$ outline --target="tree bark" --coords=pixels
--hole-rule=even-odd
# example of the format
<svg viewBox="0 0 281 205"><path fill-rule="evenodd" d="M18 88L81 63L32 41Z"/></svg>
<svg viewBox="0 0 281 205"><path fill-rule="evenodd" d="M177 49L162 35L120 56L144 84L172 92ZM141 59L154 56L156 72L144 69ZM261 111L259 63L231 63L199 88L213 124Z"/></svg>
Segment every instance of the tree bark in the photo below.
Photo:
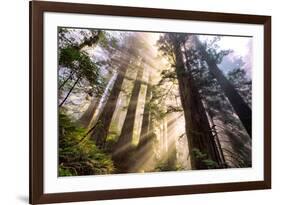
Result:
<svg viewBox="0 0 281 205"><path fill-rule="evenodd" d="M189 149L192 169L206 169L208 168L206 164L202 162L202 160L195 156L194 151L197 150L204 154L207 154L208 159L218 163L219 161L218 157L216 153L216 148L207 117L198 91L195 85L191 72L188 72L185 67L183 62L183 58L181 48L181 44L175 40L174 43L174 49L176 60L176 72L178 80L179 86L179 90L182 106L184 110L184 114L186 123L186 131ZM188 62L186 58L186 63L188 66Z"/></svg>
<svg viewBox="0 0 281 205"><path fill-rule="evenodd" d="M251 139L252 137L252 113L251 109L235 89L233 85L231 84L220 70L217 65L214 59L211 58L196 36L193 36L195 44L197 48L200 52L204 59L208 65L210 71L216 78L222 89L229 100L233 108L241 121L243 125L250 137Z"/></svg>
<svg viewBox="0 0 281 205"><path fill-rule="evenodd" d="M89 125L93 116L94 115L99 103L97 102L101 99L97 99L95 96L91 101L90 104L87 109L83 114L79 120L79 122L83 127L87 128Z"/></svg>
<svg viewBox="0 0 281 205"><path fill-rule="evenodd" d="M150 82L149 82L147 86L147 88L145 100L145 105L143 115L142 125L141 130L140 139L138 145L138 149L139 149L145 145L149 136L150 130L149 132L150 117L150 111L149 104L152 94L152 92Z"/></svg>
<svg viewBox="0 0 281 205"><path fill-rule="evenodd" d="M219 139L218 134L215 123L213 119L213 115L212 117L209 112L206 109L206 112L208 119L209 120L212 131L217 148L218 154L220 157L220 167L225 168L227 168L228 167L226 162L222 148L221 143Z"/></svg>
<svg viewBox="0 0 281 205"><path fill-rule="evenodd" d="M139 66L137 76L134 85L127 112L123 127L122 128L120 136L117 142L114 151L113 158L118 164L120 173L121 172L126 172L127 169L128 171L128 163L127 159L128 155L132 150L132 141L134 126L136 115L136 111L138 100L139 94L141 87L142 78L144 70L143 65Z"/></svg>
<svg viewBox="0 0 281 205"><path fill-rule="evenodd" d="M87 109L83 114L79 120L78 122L84 127L87 128L92 125L95 124L95 119L98 118L98 113L100 113L101 108L100 104L103 103L105 103L109 92L112 85L112 80L115 79L116 75L115 74L111 76L110 75L109 81L108 79L107 85L101 97L95 96L93 98L90 103L90 104Z"/></svg>
<svg viewBox="0 0 281 205"><path fill-rule="evenodd" d="M122 86L124 79L125 74L130 62L130 58L128 60L123 67L122 72L118 72L115 82L105 106L96 123L100 123L99 124L91 135L93 139L98 147L103 148L105 144L112 117L116 108L119 95L121 91Z"/></svg>
<svg viewBox="0 0 281 205"><path fill-rule="evenodd" d="M153 136L151 132L151 122L150 107L149 105L152 95L151 77L149 77L149 79L147 83L147 87L145 99L145 105L143 113L142 125L141 130L139 142L137 146L136 152L134 156L134 161L133 165L130 169L130 172L133 172L148 171L151 169L153 162Z"/></svg>

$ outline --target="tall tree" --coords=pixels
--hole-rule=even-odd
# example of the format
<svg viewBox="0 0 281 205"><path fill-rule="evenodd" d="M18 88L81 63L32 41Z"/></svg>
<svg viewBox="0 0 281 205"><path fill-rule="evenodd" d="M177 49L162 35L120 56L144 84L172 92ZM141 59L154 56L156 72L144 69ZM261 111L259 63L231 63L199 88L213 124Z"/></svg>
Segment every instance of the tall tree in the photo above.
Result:
<svg viewBox="0 0 281 205"><path fill-rule="evenodd" d="M119 169L122 171L126 170L127 168L128 163L126 159L128 157L128 153L132 150L132 143L134 126L136 118L136 113L138 101L139 94L141 87L144 69L144 66L142 62L141 65L137 67L137 76L135 81L130 99L130 102L128 107L126 116L123 127L122 128L121 133L115 147L114 155L113 156L116 162L120 165L121 165Z"/></svg>
<svg viewBox="0 0 281 205"><path fill-rule="evenodd" d="M223 91L215 76L211 73L206 63L202 58L200 54L193 46L191 38L187 45L189 45L189 49L197 53L197 64L192 67L197 67L193 71L193 75L200 93L212 130L221 158L222 167L251 167L251 139L248 134L240 120L234 113L236 113ZM239 93L240 89L243 97L242 93L246 94L244 99L250 99L250 91L249 87L251 84L248 79L244 76L243 72L238 71L235 69L227 74L227 77L236 84L233 84ZM211 53L219 53L215 47L213 51L208 51ZM239 64L243 66L243 61ZM248 92L244 91L248 90Z"/></svg>
<svg viewBox="0 0 281 205"><path fill-rule="evenodd" d="M149 73L149 78L147 82L147 86L145 98L145 102L143 114L142 123L139 140L138 144L133 157L133 164L131 170L132 171L146 171L150 170L153 163L153 140L155 136L152 133L152 122L150 110L150 102L152 95L151 75Z"/></svg>
<svg viewBox="0 0 281 205"><path fill-rule="evenodd" d="M214 140L211 131L204 107L201 100L199 93L190 71L190 65L188 59L184 59L186 63L184 63L182 50L185 42L187 40L185 35L177 34L164 34L166 35L159 40L160 46L160 50L166 52L166 55L170 55L172 60L174 61L174 65L176 74L178 80L181 102L184 112L187 137L188 141L189 151L191 154L191 163L192 169L203 169L216 167L217 162L219 161ZM210 166L209 162L215 162Z"/></svg>
<svg viewBox="0 0 281 205"><path fill-rule="evenodd" d="M120 61L121 60L120 55L121 50L122 50L120 46L115 39L109 36L107 40L104 38L106 38L106 34L102 33L100 33L98 39L99 39L99 43L103 48L103 55L107 56L108 60L103 60L98 62L102 67L103 70L106 71L105 77L104 77L107 84L104 91L102 95L97 95L94 93L90 92L89 95L93 97L87 109L79 119L79 123L85 127L91 126L91 125L95 123L96 119L100 113L104 106L103 105L107 100L108 96L108 92L112 89L112 85L116 79L116 74L118 71L114 70L121 64Z"/></svg>
<svg viewBox="0 0 281 205"><path fill-rule="evenodd" d="M227 79L217 65L216 58L208 53L196 35L193 36L193 37L196 47L199 51L206 62L211 73L215 76L223 90L225 94L229 100L239 118L251 138L252 130L252 113L251 109L239 94L234 87Z"/></svg>
<svg viewBox="0 0 281 205"><path fill-rule="evenodd" d="M94 126L96 128L92 130L92 138L96 143L96 145L100 147L104 147L105 145L106 139L110 125L112 117L117 105L117 101L122 88L122 86L124 79L125 74L128 67L130 63L130 60L128 60L123 62L118 71L116 79L105 106L102 112Z"/></svg>
<svg viewBox="0 0 281 205"><path fill-rule="evenodd" d="M151 98L152 93L151 86L151 76L149 76L149 78L147 86L145 101L145 105L144 108L142 124L140 137L138 145L138 149L142 149L143 146L144 148L146 144L149 139L150 132L149 127L151 126L149 126L151 122L150 109L149 103Z"/></svg>
<svg viewBox="0 0 281 205"><path fill-rule="evenodd" d="M204 130L203 132L206 138L206 140L204 140L206 144L204 145L208 148L208 153L210 153L210 159L211 159L218 164L213 166L219 166L221 169L224 165L222 157L220 153L219 147L216 141L216 139L211 126L212 124L208 118L208 113L203 103L203 100L200 94L198 83L195 83L194 76L196 72L201 72L199 71L198 71L200 66L198 62L199 58L196 54L197 54L196 51L187 48L185 42L183 44L183 50L184 50L183 54L185 58L185 60L186 70L189 77L192 90L191 93L191 107L190 109L192 114L194 111L194 116L195 116L199 114L200 118L197 123L200 124L202 130ZM214 165L208 165L208 162L206 162L206 158L202 161L205 161L205 165L213 167L212 166ZM196 124L196 117L194 121ZM197 111L195 111L196 109L197 107Z"/></svg>
<svg viewBox="0 0 281 205"><path fill-rule="evenodd" d="M79 120L79 122L83 127L87 128L89 125L93 116L94 115L96 110L98 106L98 99L94 97L91 101L87 109L83 114Z"/></svg>
<svg viewBox="0 0 281 205"><path fill-rule="evenodd" d="M131 64L135 58L135 57L139 55L138 46L136 49L135 45L138 41L137 40L137 34L132 34L125 37L123 46L121 46L120 51L121 57L120 55L119 61L121 65L117 71L117 76L115 82L105 106L96 123L93 127L96 129L92 129L92 138L95 142L100 148L105 148L105 145L110 126L113 115L116 108L119 95L122 89L122 85L124 80L127 76L126 77L126 72L129 66L133 66Z"/></svg>
<svg viewBox="0 0 281 205"><path fill-rule="evenodd" d="M84 112L78 121L83 127L88 128L93 124L95 123L96 119L103 107L102 105L107 101L109 93L112 88L112 86L116 79L116 73L112 73L114 74L110 74L108 80L106 87L103 94L100 96L96 96L95 94L92 98L88 107Z"/></svg>
<svg viewBox="0 0 281 205"><path fill-rule="evenodd" d="M209 120L212 132L216 146L218 149L217 148L217 153L220 157L219 158L219 163L220 167L224 168L228 167L227 163L226 162L224 154L222 148L221 143L218 137L218 134L215 122L214 121L213 117L209 112L207 109L206 112L208 119Z"/></svg>

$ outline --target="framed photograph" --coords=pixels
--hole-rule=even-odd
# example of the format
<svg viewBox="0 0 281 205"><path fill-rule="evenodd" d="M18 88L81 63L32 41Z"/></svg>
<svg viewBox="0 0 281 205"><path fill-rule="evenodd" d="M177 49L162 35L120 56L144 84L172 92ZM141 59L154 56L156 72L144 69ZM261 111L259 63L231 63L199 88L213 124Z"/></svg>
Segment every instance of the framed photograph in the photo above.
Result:
<svg viewBox="0 0 281 205"><path fill-rule="evenodd" d="M30 1L30 203L35 204L159 196L262 189L271 189L271 16L266 16L142 8L49 2Z"/></svg>

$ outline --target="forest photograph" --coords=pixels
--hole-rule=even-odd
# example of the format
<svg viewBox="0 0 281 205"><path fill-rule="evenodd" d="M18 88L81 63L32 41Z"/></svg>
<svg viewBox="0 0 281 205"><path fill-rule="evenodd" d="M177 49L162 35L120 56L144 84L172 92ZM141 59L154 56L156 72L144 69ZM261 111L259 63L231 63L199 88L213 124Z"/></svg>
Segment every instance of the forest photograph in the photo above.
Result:
<svg viewBox="0 0 281 205"><path fill-rule="evenodd" d="M57 33L58 59L57 73L58 150L58 177L74 176L183 171L246 168L252 168L252 64L253 46L252 37L246 36L228 36L224 35L164 32L104 30L92 28L78 28L58 27Z"/></svg>

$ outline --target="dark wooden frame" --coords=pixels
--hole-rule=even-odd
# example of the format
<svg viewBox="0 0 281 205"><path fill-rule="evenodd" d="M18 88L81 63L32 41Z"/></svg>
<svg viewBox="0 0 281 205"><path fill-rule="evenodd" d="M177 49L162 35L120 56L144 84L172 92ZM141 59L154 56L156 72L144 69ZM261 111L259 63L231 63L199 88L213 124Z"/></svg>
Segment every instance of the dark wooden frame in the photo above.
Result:
<svg viewBox="0 0 281 205"><path fill-rule="evenodd" d="M30 4L30 108L30 204L83 201L113 199L160 196L169 195L175 195L216 192L235 191L261 189L271 189L271 16L248 15L204 12L145 8L125 7L84 4L31 1ZM43 94L43 12L79 13L86 14L95 14L116 16L141 17L204 21L236 23L259 24L264 26L264 181L258 181L231 183L210 184L162 187L143 188L101 191L92 191L82 192L64 193L44 194L43 189Z"/></svg>

